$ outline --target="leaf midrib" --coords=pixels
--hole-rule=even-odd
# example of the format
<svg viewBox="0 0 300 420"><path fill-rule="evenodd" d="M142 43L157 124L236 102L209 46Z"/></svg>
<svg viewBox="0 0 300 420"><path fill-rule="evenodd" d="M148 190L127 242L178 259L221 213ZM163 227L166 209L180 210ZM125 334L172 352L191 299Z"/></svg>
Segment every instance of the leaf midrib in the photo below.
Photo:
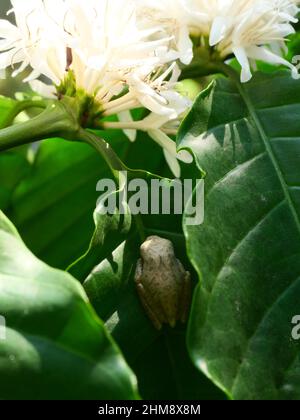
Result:
<svg viewBox="0 0 300 420"><path fill-rule="evenodd" d="M247 92L238 79L230 71L228 75L233 82L235 83L248 110L249 116L253 121L260 135L265 147L267 153L271 161L279 180L283 190L284 196L296 225L297 229L300 235L300 221L299 216L289 191L289 186L285 180L284 175L274 153L270 142L270 138L266 132ZM260 322L256 327L253 335L249 338L247 347L234 379L231 389L231 393L233 396L236 384L239 379L241 370L244 365L245 357L252 341L255 336L258 329L265 319L276 303L282 299L283 295L290 289L291 284L285 291L278 296L275 302L274 301L263 316ZM295 281L300 278L298 276Z"/></svg>
<svg viewBox="0 0 300 420"><path fill-rule="evenodd" d="M289 191L289 186L285 180L284 175L282 171L271 146L270 139L265 130L254 107L250 98L247 92L240 82L234 77L234 82L237 86L242 98L247 106L250 116L254 122L264 144L266 150L274 168L280 182L285 198L285 199L292 214L292 216L296 224L297 229L300 236L300 219Z"/></svg>

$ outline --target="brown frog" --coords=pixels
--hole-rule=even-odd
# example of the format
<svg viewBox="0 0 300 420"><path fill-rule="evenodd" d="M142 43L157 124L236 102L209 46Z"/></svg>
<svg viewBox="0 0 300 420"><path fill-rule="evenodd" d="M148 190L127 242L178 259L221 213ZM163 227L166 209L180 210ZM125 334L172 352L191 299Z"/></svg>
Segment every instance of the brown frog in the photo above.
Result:
<svg viewBox="0 0 300 420"><path fill-rule="evenodd" d="M192 286L190 277L190 273L186 271L180 261L176 258L173 245L171 241L155 236L151 236L141 245L141 258L138 262L135 276L135 280L139 296L146 312L155 327L160 330L164 324L168 324L172 327L175 327L177 321L187 322L191 300L191 296Z"/></svg>

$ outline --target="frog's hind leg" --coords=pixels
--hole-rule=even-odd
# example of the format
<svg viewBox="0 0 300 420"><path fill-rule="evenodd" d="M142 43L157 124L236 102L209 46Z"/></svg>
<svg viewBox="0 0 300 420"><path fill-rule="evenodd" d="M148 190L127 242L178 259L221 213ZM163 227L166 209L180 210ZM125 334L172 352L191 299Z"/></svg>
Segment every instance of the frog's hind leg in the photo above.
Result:
<svg viewBox="0 0 300 420"><path fill-rule="evenodd" d="M146 295L145 290L142 284L137 284L137 291L139 295L141 302L147 314L154 326L157 330L161 330L162 328L162 324L158 317L155 314L149 305L147 299Z"/></svg>

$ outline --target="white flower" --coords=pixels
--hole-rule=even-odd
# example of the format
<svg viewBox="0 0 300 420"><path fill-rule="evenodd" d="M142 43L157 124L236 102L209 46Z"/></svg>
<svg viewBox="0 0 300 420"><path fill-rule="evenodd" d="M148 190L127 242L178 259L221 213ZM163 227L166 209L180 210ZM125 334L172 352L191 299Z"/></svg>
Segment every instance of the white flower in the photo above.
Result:
<svg viewBox="0 0 300 420"><path fill-rule="evenodd" d="M234 54L242 66L241 81L246 82L252 77L251 66L255 66L255 60L261 60L273 64L281 64L291 68L295 76L297 72L295 67L282 57L286 51L285 41L286 37L294 32L293 23L297 22L296 16L299 11L299 0L136 0L141 17L142 26L157 24L165 34L171 36L170 45L184 64L189 64L193 55L193 48L191 37L199 37L204 46L207 42L219 53L220 58L224 60Z"/></svg>
<svg viewBox="0 0 300 420"><path fill-rule="evenodd" d="M54 96L58 88L60 93L65 93L73 82L75 94L80 91L93 98L103 116L108 116L118 114L120 119L120 128L125 128L132 109L143 107L163 118L165 122L172 121L179 118L177 102L183 102L179 94L174 95L171 105L170 96L178 79L179 71L174 61L178 55L171 49L170 36L157 25L143 27L138 24L135 0L60 0L11 0L17 24L13 25L4 20L0 20L0 71L10 66L15 69L14 76L29 66L33 70L25 81L29 81L33 89L45 96ZM131 122L135 126L126 132L132 141L135 136L134 130L141 128L139 122ZM38 79L41 75L47 77L51 83L45 84Z"/></svg>
<svg viewBox="0 0 300 420"><path fill-rule="evenodd" d="M215 47L222 59L234 54L242 67L242 71L241 78L242 82L247 82L252 77L251 70L251 64L257 60L261 60L275 65L280 64L285 65L290 68L295 73L297 71L295 67L283 58L283 54L286 50L285 45L285 40L287 36L295 32L292 23L297 22L296 16L299 10L297 6L298 1L286 0L210 0L209 2L204 0L191 0L194 5L200 11L196 14L199 22L199 27L205 27L205 19L207 19L209 30L209 39L210 45Z"/></svg>
<svg viewBox="0 0 300 420"><path fill-rule="evenodd" d="M139 25L142 27L150 27L157 26L159 29L158 36L168 36L171 50L168 54L173 54L173 58L179 58L182 63L189 64L193 58L193 44L190 35L190 28L194 20L193 15L193 10L187 7L187 0L135 0L136 2L139 20Z"/></svg>
<svg viewBox="0 0 300 420"><path fill-rule="evenodd" d="M163 148L165 157L175 177L180 177L180 167L178 160L190 164L193 160L192 156L186 151L177 152L176 144L168 135L176 135L182 117L192 105L190 100L176 92L174 88L180 73L175 62L167 71L156 77L150 82L144 84L144 87L139 86L140 80L137 87L139 93L132 92L131 94L140 98L140 103L153 111L141 121L134 121L130 113L123 113L119 114L119 122L105 122L103 127L114 129L124 129L131 141L135 141L136 136L135 130L146 131L152 139ZM166 79L171 71L171 77ZM132 84L130 89L134 89L134 84ZM154 99L157 94L157 101Z"/></svg>
<svg viewBox="0 0 300 420"><path fill-rule="evenodd" d="M12 25L6 20L0 20L0 51L2 52L0 56L0 69L3 70L10 66L14 69L13 76L17 75L30 65L33 69L32 73L25 81L37 78L41 73L55 82L59 84L61 73L60 65L63 58L61 52L56 46L64 35L63 31L58 27L56 23L52 18L53 7L57 2L56 0L52 1L30 0L25 1L19 0L11 0L13 9L16 19L16 26ZM65 52L64 55L64 66L65 64Z"/></svg>

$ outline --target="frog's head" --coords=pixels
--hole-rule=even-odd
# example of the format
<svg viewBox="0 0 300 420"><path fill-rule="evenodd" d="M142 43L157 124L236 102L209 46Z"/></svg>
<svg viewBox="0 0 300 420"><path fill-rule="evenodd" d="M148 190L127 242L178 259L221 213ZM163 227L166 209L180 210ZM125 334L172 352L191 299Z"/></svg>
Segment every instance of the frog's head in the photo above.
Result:
<svg viewBox="0 0 300 420"><path fill-rule="evenodd" d="M146 240L141 247L141 255L144 261L148 261L159 262L163 258L172 258L174 255L174 248L172 242L166 239L156 236L150 236Z"/></svg>

